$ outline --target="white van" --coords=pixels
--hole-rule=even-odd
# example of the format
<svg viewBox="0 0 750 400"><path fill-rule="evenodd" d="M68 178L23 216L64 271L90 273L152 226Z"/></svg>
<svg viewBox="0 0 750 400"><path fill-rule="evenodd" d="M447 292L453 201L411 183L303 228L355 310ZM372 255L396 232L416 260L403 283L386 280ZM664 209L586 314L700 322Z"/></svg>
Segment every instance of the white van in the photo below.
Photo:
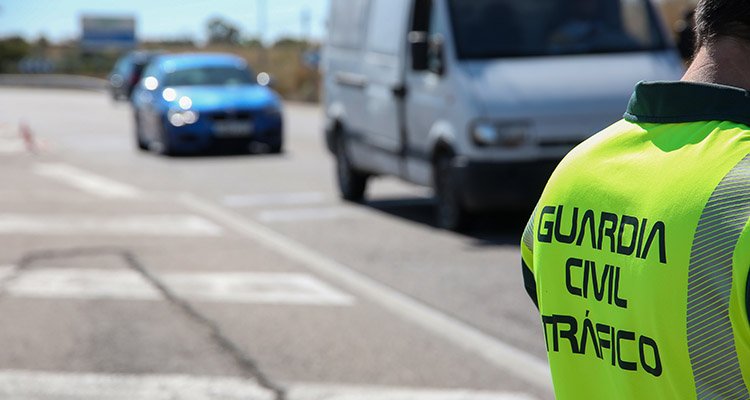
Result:
<svg viewBox="0 0 750 400"><path fill-rule="evenodd" d="M532 206L552 170L563 156L582 140L621 118L636 82L643 80L677 80L684 68L660 20L658 12L648 0L330 0L329 33L324 49L326 140L337 161L338 182L343 199L362 201L369 176L392 175L416 184L433 187L437 198L436 224L447 229L459 229L468 214L493 208L523 205Z"/></svg>

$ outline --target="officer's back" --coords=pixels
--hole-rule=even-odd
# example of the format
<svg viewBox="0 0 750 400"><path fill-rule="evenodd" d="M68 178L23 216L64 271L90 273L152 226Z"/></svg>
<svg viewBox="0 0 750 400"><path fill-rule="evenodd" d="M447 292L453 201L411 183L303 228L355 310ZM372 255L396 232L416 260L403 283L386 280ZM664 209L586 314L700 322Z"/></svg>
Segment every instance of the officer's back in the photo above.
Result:
<svg viewBox="0 0 750 400"><path fill-rule="evenodd" d="M682 82L639 83L623 120L596 135L572 151L553 174L524 233L522 247L526 287L540 310L557 399L749 399L750 370L750 327L747 308L748 274L750 263L750 139L750 77L750 5L732 0L701 0L697 13L700 51Z"/></svg>

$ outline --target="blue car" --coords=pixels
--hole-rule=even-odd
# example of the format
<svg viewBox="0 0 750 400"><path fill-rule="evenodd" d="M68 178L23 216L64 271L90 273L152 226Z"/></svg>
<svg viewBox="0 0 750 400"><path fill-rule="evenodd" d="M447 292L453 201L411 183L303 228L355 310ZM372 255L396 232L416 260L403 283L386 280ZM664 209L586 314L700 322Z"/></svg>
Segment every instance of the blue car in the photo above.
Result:
<svg viewBox="0 0 750 400"><path fill-rule="evenodd" d="M143 77L133 94L133 103L135 118L135 137L138 148L143 150L150 149L166 155L196 153L213 149L260 151L279 154L283 147L282 103L279 97L272 89L260 84L244 59L230 54L176 54L161 56L152 61L143 73Z"/></svg>

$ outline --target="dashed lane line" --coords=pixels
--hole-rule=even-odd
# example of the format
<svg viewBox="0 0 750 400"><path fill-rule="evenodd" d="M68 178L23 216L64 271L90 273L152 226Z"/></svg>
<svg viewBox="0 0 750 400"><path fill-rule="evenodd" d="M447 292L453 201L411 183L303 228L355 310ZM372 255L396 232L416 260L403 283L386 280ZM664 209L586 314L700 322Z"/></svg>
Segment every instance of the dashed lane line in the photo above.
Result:
<svg viewBox="0 0 750 400"><path fill-rule="evenodd" d="M40 163L34 166L33 170L37 175L49 178L55 180L92 195L103 198L114 199L136 199L142 197L142 192L133 186L110 179L66 164L58 163Z"/></svg>
<svg viewBox="0 0 750 400"><path fill-rule="evenodd" d="M258 223L246 219L241 216L188 194L182 194L179 200L186 206L234 230L244 236L277 251L289 258L299 262L311 270L342 286L347 287L355 293L365 297L404 318L472 353L491 364L544 390L552 393L551 375L546 362L535 357L396 290L347 267L329 258Z"/></svg>

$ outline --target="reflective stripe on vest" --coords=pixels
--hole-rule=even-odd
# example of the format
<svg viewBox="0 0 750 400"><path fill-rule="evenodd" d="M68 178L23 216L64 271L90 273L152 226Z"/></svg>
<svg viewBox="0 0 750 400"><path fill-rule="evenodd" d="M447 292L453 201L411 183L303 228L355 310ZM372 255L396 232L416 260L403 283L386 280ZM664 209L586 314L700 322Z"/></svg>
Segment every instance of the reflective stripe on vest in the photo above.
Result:
<svg viewBox="0 0 750 400"><path fill-rule="evenodd" d="M729 172L715 189L701 215L691 251L688 280L687 330L688 348L696 386L697 399L750 399L739 364L729 312L733 274L732 267L733 251L750 214L750 155Z"/></svg>

